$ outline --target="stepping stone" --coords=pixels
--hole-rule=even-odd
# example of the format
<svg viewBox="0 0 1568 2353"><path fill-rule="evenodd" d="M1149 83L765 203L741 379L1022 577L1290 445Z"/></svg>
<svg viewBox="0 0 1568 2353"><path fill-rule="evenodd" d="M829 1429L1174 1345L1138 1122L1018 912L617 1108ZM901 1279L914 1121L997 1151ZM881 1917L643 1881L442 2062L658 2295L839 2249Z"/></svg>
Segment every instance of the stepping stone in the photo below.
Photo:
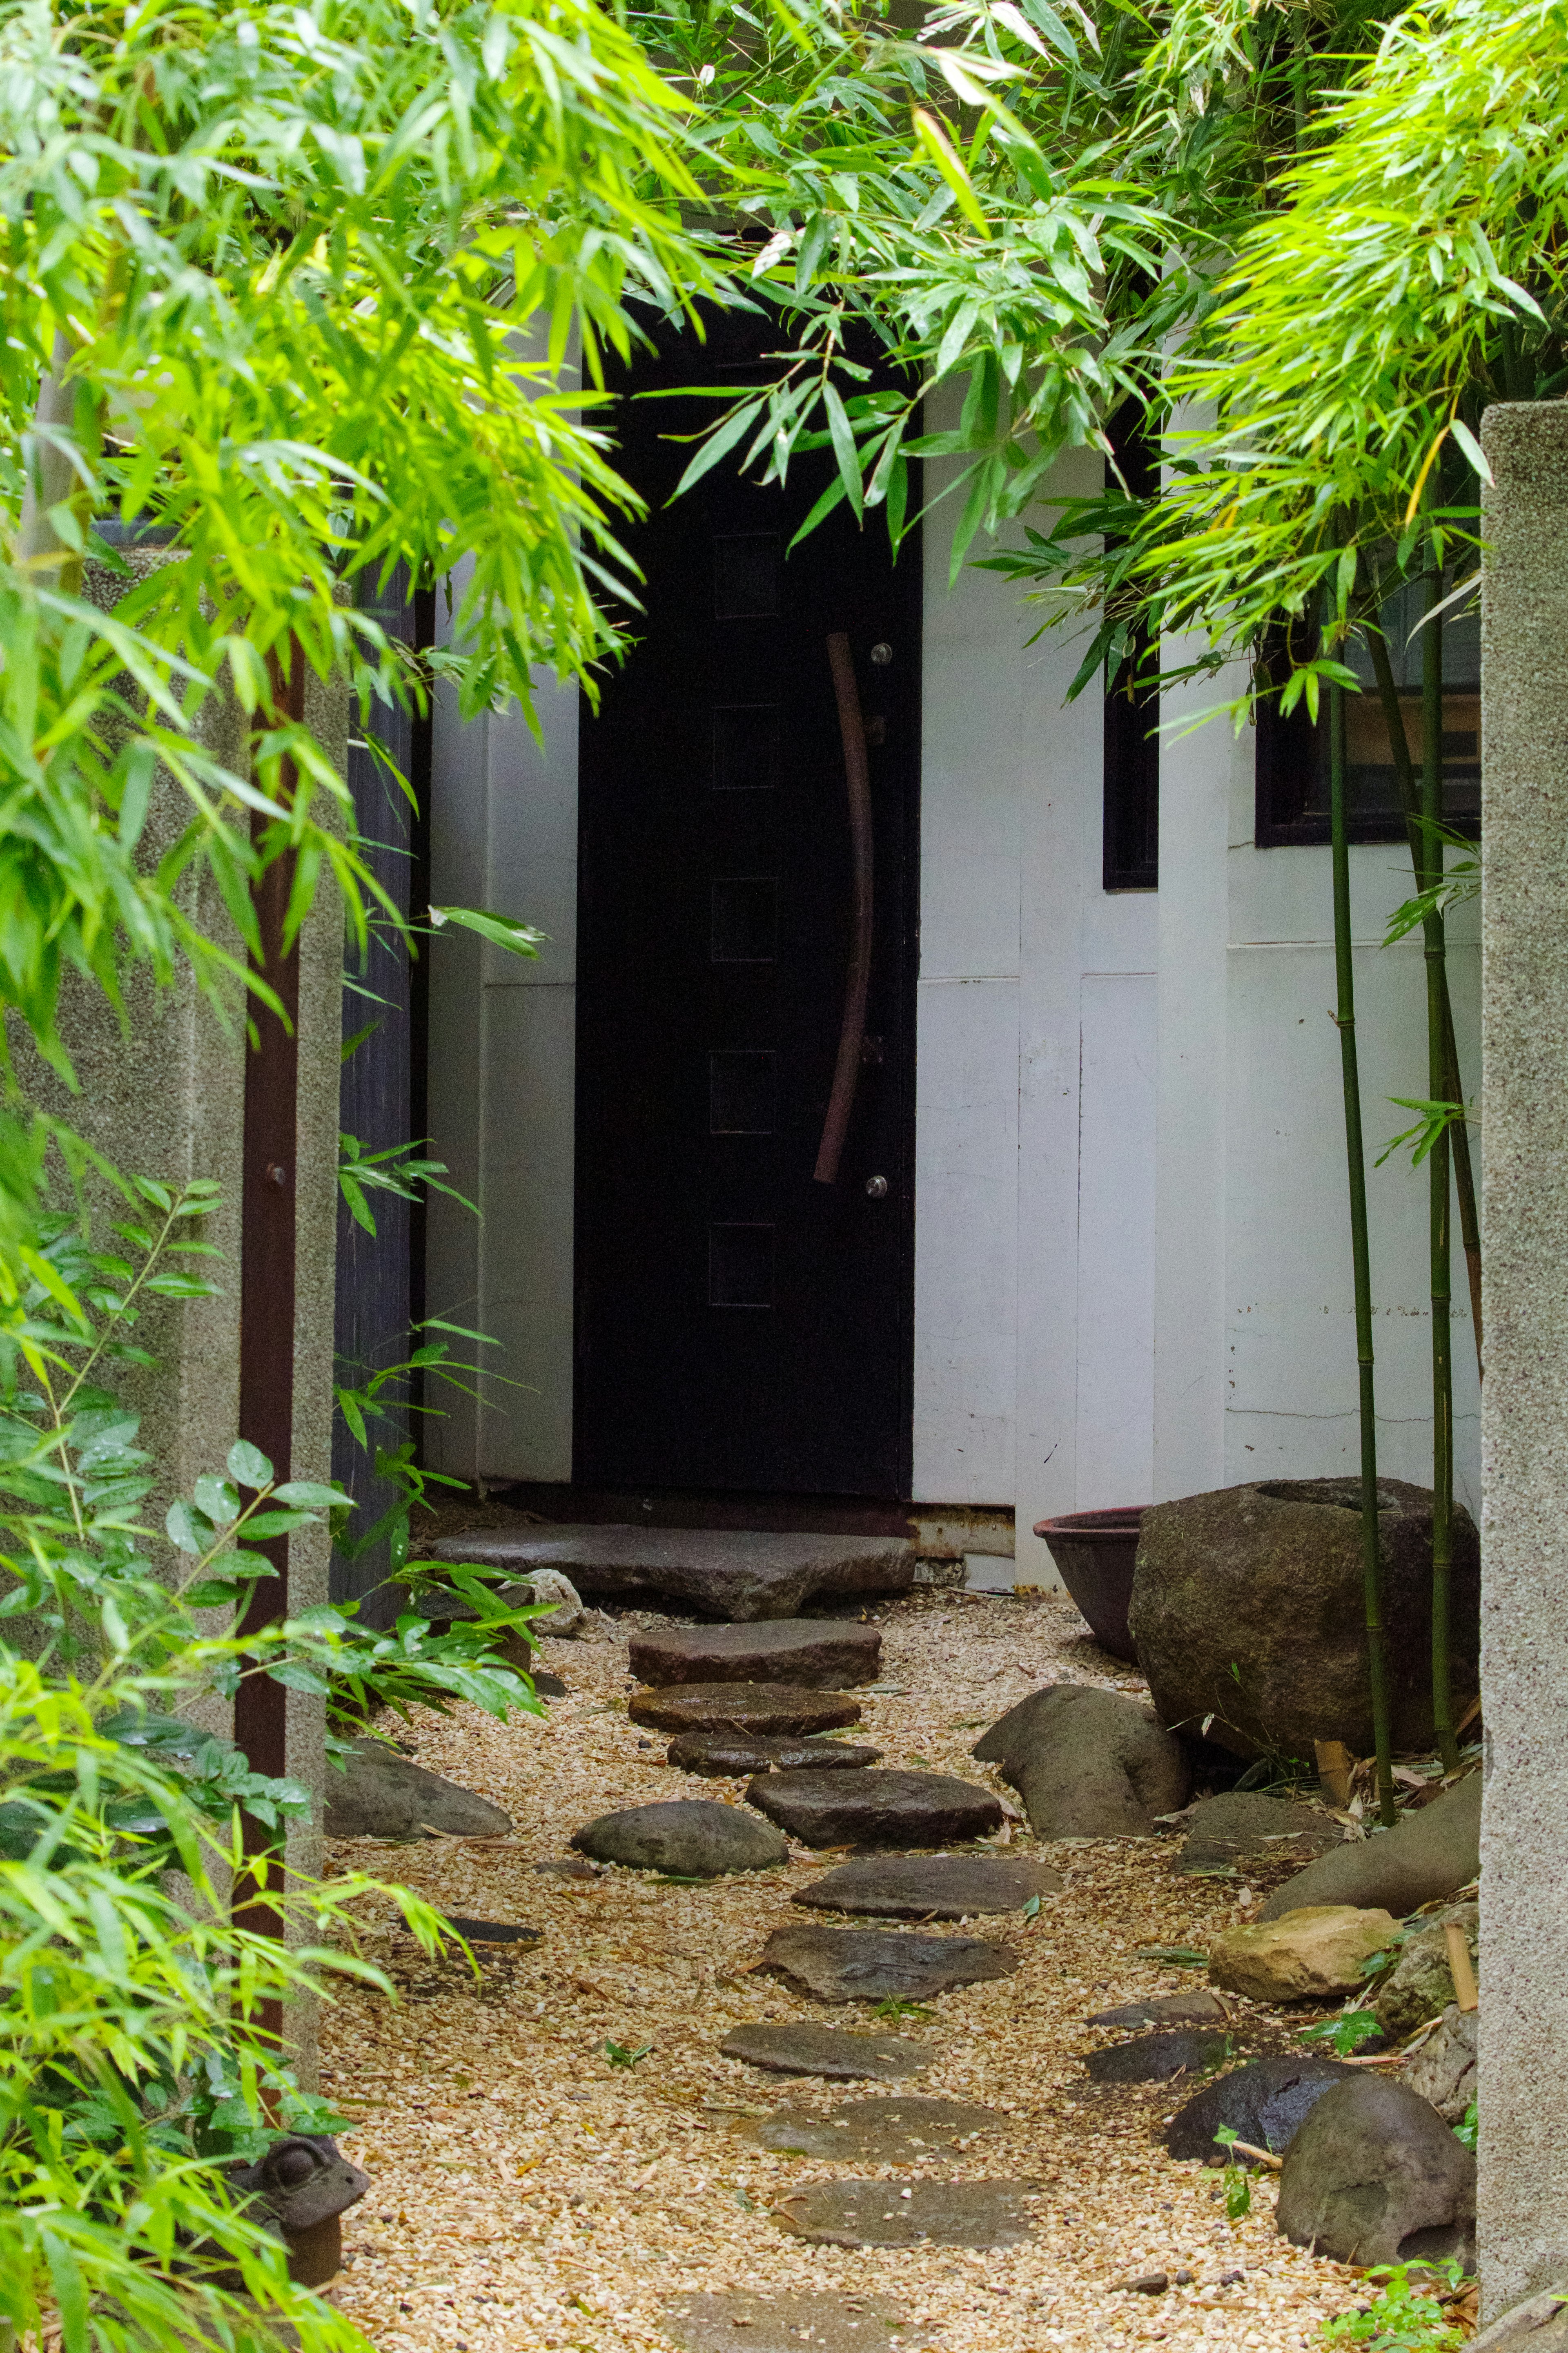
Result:
<svg viewBox="0 0 1568 2353"><path fill-rule="evenodd" d="M860 1705L852 1696L835 1691L736 1681L636 1690L628 1702L628 1715L634 1723L671 1733L708 1731L762 1736L803 1736L851 1725L860 1722Z"/></svg>
<svg viewBox="0 0 1568 2353"><path fill-rule="evenodd" d="M1187 1815L1187 1835L1174 1868L1181 1873L1234 1868L1241 1861L1303 1862L1335 1849L1344 1842L1342 1826L1316 1808L1258 1793L1230 1792L1201 1801Z"/></svg>
<svg viewBox="0 0 1568 2353"><path fill-rule="evenodd" d="M742 1622L794 1618L811 1599L906 1594L912 1587L916 1555L909 1539L708 1530L663 1530L630 1525L587 1526L528 1525L510 1529L484 1529L441 1539L432 1549L435 1557L500 1568L519 1579L545 1567L561 1571L584 1594L633 1601L658 1595L687 1602L712 1618Z"/></svg>
<svg viewBox="0 0 1568 2353"><path fill-rule="evenodd" d="M1025 2205L1026 2185L1015 2182L920 2180L902 2188L887 2181L849 2179L814 2184L784 2198L773 2210L774 2219L795 2235L815 2243L851 2247L900 2247L921 2245L987 2247L1022 2242L1033 2234Z"/></svg>
<svg viewBox="0 0 1568 2353"><path fill-rule="evenodd" d="M1139 2084L1165 2082L1184 2073L1209 2074L1233 2055L1227 2036L1190 2030L1152 2034L1088 2054L1085 2063L1091 2081L1109 2084Z"/></svg>
<svg viewBox="0 0 1568 2353"><path fill-rule="evenodd" d="M447 1915L449 1925L471 1944L530 1944L542 1942L543 1932L530 1926L492 1922L454 1915Z"/></svg>
<svg viewBox="0 0 1568 2353"><path fill-rule="evenodd" d="M837 1867L791 1896L795 1905L846 1914L910 1919L956 1919L1018 1911L1032 1898L1058 1891L1062 1884L1059 1873L1041 1864L986 1856L939 1855L875 1857Z"/></svg>
<svg viewBox="0 0 1568 2353"><path fill-rule="evenodd" d="M987 2108L943 2098L914 2095L848 2102L826 2115L784 2106L745 2128L742 2137L771 2150L821 2158L882 2163L906 2163L951 2154L974 2137L1006 2129L1009 2119Z"/></svg>
<svg viewBox="0 0 1568 2353"><path fill-rule="evenodd" d="M752 1736L719 1732L696 1732L680 1735L668 1748L668 1764L698 1775L739 1778L773 1771L862 1769L878 1763L883 1752L876 1748L827 1739Z"/></svg>
<svg viewBox="0 0 1568 2353"><path fill-rule="evenodd" d="M987 1789L952 1776L921 1771L868 1770L847 1778L784 1771L751 1783L746 1800L810 1848L858 1844L890 1847L935 1847L987 1835L999 1829L1005 1818L1000 1801Z"/></svg>
<svg viewBox="0 0 1568 2353"><path fill-rule="evenodd" d="M625 1810L599 1817L576 1832L568 1843L595 1859L639 1868L704 1878L773 1866L787 1861L788 1842L775 1831L731 1806L702 1799L679 1799Z"/></svg>
<svg viewBox="0 0 1568 2353"><path fill-rule="evenodd" d="M534 1668L527 1670L537 1696L547 1698L557 1698L568 1695L569 1687L560 1676L547 1670Z"/></svg>
<svg viewBox="0 0 1568 2353"><path fill-rule="evenodd" d="M721 2055L779 2073L816 2076L830 2080L894 2081L925 2070L933 2055L928 2045L892 2034L855 2033L806 2021L778 2023L753 2021L732 2030L719 2047Z"/></svg>
<svg viewBox="0 0 1568 2353"><path fill-rule="evenodd" d="M658 1686L724 1681L791 1683L797 1686L836 1688L875 1681L880 1664L881 1628L854 1621L784 1619L749 1623L662 1629L630 1638L630 1672L645 1684Z"/></svg>
<svg viewBox="0 0 1568 2353"><path fill-rule="evenodd" d="M665 2306L661 2324L665 2333L687 2353L883 2353L907 2340L901 2333L909 2326L898 2310L880 2300L855 2295L841 2289L829 2293L798 2292L767 2295L742 2289L717 2294L688 2293Z"/></svg>
<svg viewBox="0 0 1568 2353"><path fill-rule="evenodd" d="M1225 2024L1227 2014L1223 2005L1210 1993L1201 1989L1131 2002L1089 2017L1086 2022L1091 2026L1131 2029L1165 2024Z"/></svg>
<svg viewBox="0 0 1568 2353"><path fill-rule="evenodd" d="M416 1839L432 1833L454 1836L502 1836L513 1830L511 1817L484 1799L421 1767L378 1741L363 1738L354 1742L345 1771L330 1770L326 1778L325 1833L329 1838Z"/></svg>
<svg viewBox="0 0 1568 2353"><path fill-rule="evenodd" d="M769 1937L757 1970L778 1976L800 1992L828 2002L892 1999L921 2000L956 1985L1005 1977L1018 1968L1018 1956L1007 1947L975 1938L922 1936L899 1931L833 1928L805 1925L777 1929Z"/></svg>

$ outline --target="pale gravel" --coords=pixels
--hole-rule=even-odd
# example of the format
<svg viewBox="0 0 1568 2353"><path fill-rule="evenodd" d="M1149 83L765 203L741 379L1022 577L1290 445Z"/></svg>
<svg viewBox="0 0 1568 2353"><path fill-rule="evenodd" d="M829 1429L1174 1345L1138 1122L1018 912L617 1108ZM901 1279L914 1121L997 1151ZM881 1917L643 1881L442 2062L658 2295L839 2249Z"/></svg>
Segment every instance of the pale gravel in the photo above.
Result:
<svg viewBox="0 0 1568 2353"><path fill-rule="evenodd" d="M821 2007L749 1970L772 1927L813 1917L784 1900L822 1862L689 1888L613 1869L589 1886L535 1873L534 1862L566 1855L570 1833L598 1812L679 1795L739 1801L743 1785L673 1772L625 1714L628 1630L668 1621L645 1611L592 1644L549 1643L543 1656L573 1687L549 1715L500 1726L470 1709L415 1719L418 1760L505 1806L516 1832L503 1842L340 1843L336 1859L402 1881L453 1912L542 1926L544 1944L485 1964L483 1991L453 1962L434 1966L378 1921L371 1947L406 1987L399 2007L356 1989L323 2020L323 2087L360 2121L342 2140L375 2185L344 2222L348 2263L331 2296L384 2353L668 2349L660 2307L679 2291L821 2289L889 2296L910 2318L904 2348L987 2353L1144 2344L1289 2353L1315 2344L1321 2319L1358 2301L1356 2274L1291 2248L1274 2232L1272 2184L1257 2185L1252 2216L1230 2226L1212 2195L1217 2175L1170 2160L1150 2136L1175 2094L1089 2094L1078 2057L1103 2039L1083 2025L1087 2012L1202 1979L1136 1956L1139 1944L1197 1945L1242 1915L1233 1885L1173 1878L1166 1839L1041 1845L1010 1825L1006 1837L1059 1868L1066 1884L1033 1922L977 1922L972 1933L1007 1936L1024 1955L1015 1976L940 1996L910 2031L937 2046L936 2063L903 2088L975 2099L1007 2113L1011 2129L950 2161L963 2176L1038 2180L1036 2241L994 2253L816 2250L787 2235L767 2211L792 2188L846 2168L761 2151L737 2137L738 2111L866 2097L879 2087L770 2075L716 2055L725 2032L742 2020L810 2018L852 2028L877 2025L864 2005ZM1068 1679L1142 1693L1140 1681L1095 1647L1066 1599L983 1600L945 1596L896 1604L886 1613L883 1680L908 1691L864 1694L865 1727L893 1766L926 1765L1001 1786L968 1756L981 1726L1040 1683ZM1152 2297L1114 2288L1121 2277L1186 2267L1195 2284ZM609 2067L605 2040L654 2048L632 2073ZM951 2168L930 2161L880 2171L899 2182Z"/></svg>

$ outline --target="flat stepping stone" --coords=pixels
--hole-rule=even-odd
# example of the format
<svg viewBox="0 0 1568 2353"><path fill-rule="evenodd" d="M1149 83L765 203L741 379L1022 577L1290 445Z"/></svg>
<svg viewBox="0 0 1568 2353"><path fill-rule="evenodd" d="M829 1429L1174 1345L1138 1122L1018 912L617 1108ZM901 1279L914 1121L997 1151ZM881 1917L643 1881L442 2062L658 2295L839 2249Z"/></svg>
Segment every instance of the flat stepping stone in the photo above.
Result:
<svg viewBox="0 0 1568 2353"><path fill-rule="evenodd" d="M806 1601L826 1597L851 1599L907 1593L914 1583L915 1550L910 1540L900 1538L706 1530L659 1530L638 1525L540 1525L530 1523L511 1528L488 1528L443 1538L432 1547L433 1557L500 1568L519 1580L546 1567L561 1571L584 1595L634 1601L656 1594L689 1603L710 1618L743 1622L795 1618Z"/></svg>
<svg viewBox="0 0 1568 2353"><path fill-rule="evenodd" d="M969 1855L874 1857L834 1868L791 1897L795 1905L851 1915L911 1919L956 1919L1019 1911L1030 1899L1058 1891L1063 1883L1058 1873L1036 1862Z"/></svg>
<svg viewBox="0 0 1568 2353"><path fill-rule="evenodd" d="M1005 1977L1018 1968L1018 1956L1005 1947L970 1937L928 1937L894 1930L837 1929L813 1924L782 1927L770 1936L756 1969L780 1978L799 1991L827 2002L891 1999L921 2000L957 1985Z"/></svg>
<svg viewBox="0 0 1568 2353"><path fill-rule="evenodd" d="M629 1671L646 1685L658 1686L725 1681L790 1683L797 1686L836 1688L872 1682L879 1672L881 1627L858 1621L789 1619L668 1629L632 1635Z"/></svg>
<svg viewBox="0 0 1568 2353"><path fill-rule="evenodd" d="M953 1776L928 1772L872 1769L846 1778L785 1771L757 1779L747 1788L747 1800L804 1843L816 1849L837 1846L933 1847L985 1836L999 1829L1005 1818L1001 1803L990 1790Z"/></svg>
<svg viewBox="0 0 1568 2353"><path fill-rule="evenodd" d="M1190 2029L1152 2034L1089 2053L1085 2062L1089 2078L1099 2083L1125 2084L1166 2082L1184 2073L1207 2074L1223 2065L1233 2053L1228 2036Z"/></svg>
<svg viewBox="0 0 1568 2353"><path fill-rule="evenodd" d="M745 2128L743 2137L770 2150L827 2159L897 2163L950 2155L977 2137L1006 2129L1009 2119L990 2109L945 2098L910 2095L848 2102L828 2114L783 2107Z"/></svg>
<svg viewBox="0 0 1568 2353"><path fill-rule="evenodd" d="M1131 2029L1165 2024L1225 2024L1228 2015L1221 2002L1206 1990L1196 1990L1131 2002L1089 2016L1086 2022L1091 2026Z"/></svg>
<svg viewBox="0 0 1568 2353"><path fill-rule="evenodd" d="M488 1800L418 1766L377 1740L356 1739L343 1773L331 1767L325 1777L325 1835L336 1839L377 1838L405 1840L431 1835L496 1837L511 1831L512 1818Z"/></svg>
<svg viewBox="0 0 1568 2353"><path fill-rule="evenodd" d="M841 2289L829 2293L799 2292L768 2295L741 2289L717 2294L687 2293L664 2307L661 2323L664 2332L687 2353L880 2353L909 2340L901 2334L909 2326L900 2312L880 2299L863 2298Z"/></svg>
<svg viewBox="0 0 1568 2353"><path fill-rule="evenodd" d="M1032 2235L1024 2184L994 2181L919 2180L905 2187L881 2180L849 2179L814 2184L783 2199L773 2210L774 2219L798 2237L816 2243L852 2247L900 2247L921 2245L985 2247L1019 2243Z"/></svg>
<svg viewBox="0 0 1568 2353"><path fill-rule="evenodd" d="M596 1860L687 1876L705 1878L771 1867L787 1861L788 1844L779 1833L731 1806L704 1799L679 1799L620 1810L597 1818L574 1834L570 1845Z"/></svg>
<svg viewBox="0 0 1568 2353"><path fill-rule="evenodd" d="M894 2081L926 2070L933 2054L929 2046L904 2037L852 2032L807 2021L779 2023L753 2021L732 2030L720 2045L720 2055L779 2073L820 2077L828 2080Z"/></svg>
<svg viewBox="0 0 1568 2353"><path fill-rule="evenodd" d="M636 1690L628 1702L628 1715L634 1723L674 1734L702 1731L775 1737L809 1735L858 1724L861 1709L854 1696L831 1690L736 1681Z"/></svg>
<svg viewBox="0 0 1568 2353"><path fill-rule="evenodd" d="M448 1924L471 1944L532 1944L542 1940L543 1931L531 1926L486 1921L449 1914Z"/></svg>
<svg viewBox="0 0 1568 2353"><path fill-rule="evenodd" d="M697 1775L739 1778L773 1771L865 1769L878 1763L883 1752L874 1747L826 1739L759 1736L720 1732L691 1732L678 1736L668 1748L667 1763Z"/></svg>
<svg viewBox="0 0 1568 2353"><path fill-rule="evenodd" d="M1231 1792L1201 1801L1187 1816L1187 1834L1174 1868L1183 1873L1232 1869L1244 1861L1306 1862L1343 1844L1342 1826L1318 1809L1255 1792Z"/></svg>

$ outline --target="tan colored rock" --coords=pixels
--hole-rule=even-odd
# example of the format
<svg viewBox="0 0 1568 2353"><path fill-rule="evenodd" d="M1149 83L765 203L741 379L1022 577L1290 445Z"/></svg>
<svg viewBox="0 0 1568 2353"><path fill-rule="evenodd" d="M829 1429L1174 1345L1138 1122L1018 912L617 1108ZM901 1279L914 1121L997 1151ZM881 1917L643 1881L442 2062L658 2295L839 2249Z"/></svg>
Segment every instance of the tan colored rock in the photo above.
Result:
<svg viewBox="0 0 1568 2353"><path fill-rule="evenodd" d="M1273 1921L1247 1925L1228 1931L1218 1939L1210 1954L1209 1975L1213 1983L1264 2003L1331 1999L1356 1990L1363 1983L1363 1960L1394 1942L1398 1925L1388 1912L1342 1905L1322 1905L1301 1908Z"/></svg>

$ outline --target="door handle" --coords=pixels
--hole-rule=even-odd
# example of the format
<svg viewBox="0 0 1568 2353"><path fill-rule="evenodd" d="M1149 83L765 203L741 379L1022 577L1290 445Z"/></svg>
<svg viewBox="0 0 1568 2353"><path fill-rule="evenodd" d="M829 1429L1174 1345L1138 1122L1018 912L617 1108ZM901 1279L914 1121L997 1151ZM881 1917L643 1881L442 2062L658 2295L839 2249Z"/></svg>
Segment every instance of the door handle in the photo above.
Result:
<svg viewBox="0 0 1568 2353"><path fill-rule="evenodd" d="M866 733L848 637L837 631L826 639L843 746L851 847L852 916L842 1021L835 1072L813 1179L828 1186L837 1182L862 1061L873 938L873 828Z"/></svg>

